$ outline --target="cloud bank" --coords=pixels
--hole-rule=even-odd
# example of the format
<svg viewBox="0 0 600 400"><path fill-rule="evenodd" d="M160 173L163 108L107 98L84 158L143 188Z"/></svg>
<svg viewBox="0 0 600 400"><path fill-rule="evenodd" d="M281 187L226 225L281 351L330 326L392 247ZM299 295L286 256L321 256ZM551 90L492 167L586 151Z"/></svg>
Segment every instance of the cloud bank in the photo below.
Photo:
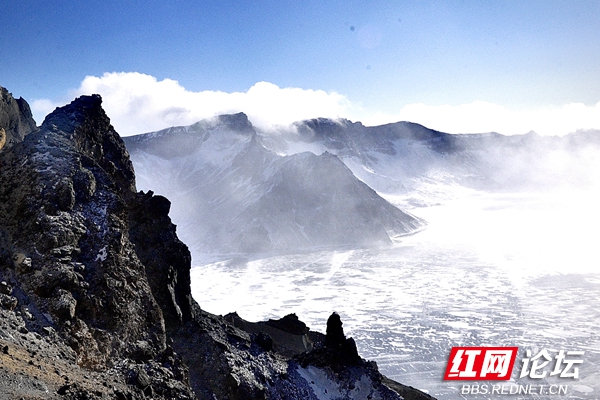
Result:
<svg viewBox="0 0 600 400"><path fill-rule="evenodd" d="M558 107L548 107L543 109L525 110L512 110L496 104L480 101L456 106L445 105L437 106L431 106L420 103L407 105L401 108L400 112L394 115L376 114L365 119L365 124L376 125L393 121L409 121L422 124L432 129L450 133L475 133L496 132L506 135L522 134L533 131L541 135L556 135L561 136L579 130L600 129L600 101L594 106L587 106L582 103L573 103Z"/></svg>
<svg viewBox="0 0 600 400"><path fill-rule="evenodd" d="M103 97L103 106L109 116L114 127L121 135L126 136L157 130L172 126L192 124L200 120L222 114L230 113L245 112L254 125L262 129L269 129L278 125L288 125L295 121L320 116L336 118L348 115L348 109L352 106L344 96L333 92L329 93L321 90L308 90L296 88L281 88L269 82L258 82L247 91L230 93L215 91L192 92L187 90L176 81L169 79L158 81L155 77L135 72L105 73L102 77L88 76L83 80L79 88L72 90L64 101L36 100L32 102L32 109L35 115L45 115L57 106L67 103L77 96L97 93Z"/></svg>
<svg viewBox="0 0 600 400"><path fill-rule="evenodd" d="M409 121L419 123L433 129L451 133L476 133L493 131L508 135L526 133L533 130L542 135L563 135L581 129L600 129L600 102L593 106L576 103L550 108L525 111L515 111L496 104L478 101L469 104L433 106L422 104L411 104L400 107L397 113L386 114L377 112L371 113L339 93L297 88L281 88L269 82L258 82L245 92L235 92L207 91L195 92L187 90L176 81L170 79L158 80L152 76L136 72L110 72L99 77L87 75L78 88L70 91L66 97L60 100L40 99L32 101L32 109L37 121L41 121L47 113L81 95L97 93L103 96L103 105L117 131L124 136L153 131L176 125L188 125L205 118L227 113L245 112L258 129L268 130L300 120L319 117L336 118L345 118L355 121L359 120L368 126L400 121Z"/></svg>

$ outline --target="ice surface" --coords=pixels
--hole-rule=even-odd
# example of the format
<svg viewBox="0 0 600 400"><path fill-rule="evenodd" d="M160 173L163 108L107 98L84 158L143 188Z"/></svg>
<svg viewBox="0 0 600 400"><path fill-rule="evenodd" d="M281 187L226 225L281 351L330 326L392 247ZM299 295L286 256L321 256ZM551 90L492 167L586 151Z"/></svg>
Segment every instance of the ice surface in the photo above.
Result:
<svg viewBox="0 0 600 400"><path fill-rule="evenodd" d="M522 353L526 349L585 350L578 380L553 377L542 382L518 378L521 366L515 365L513 384L568 384L568 399L594 399L600 397L600 259L597 229L600 225L599 192L492 194L465 190L449 192L439 194L440 201L409 210L429 223L426 230L402 239L391 248L326 251L258 259L237 258L198 265L192 270L192 294L204 309L221 315L235 310L248 321L275 318L294 312L314 330L325 331L326 319L333 310L341 315L346 334L355 338L362 357L377 361L381 371L393 379L424 390L440 399L466 398L458 394L463 382L442 381L450 348L459 345L519 346ZM412 200L398 196L393 200L408 205ZM423 199L435 198L435 194L424 193ZM469 399L494 397L469 395Z"/></svg>

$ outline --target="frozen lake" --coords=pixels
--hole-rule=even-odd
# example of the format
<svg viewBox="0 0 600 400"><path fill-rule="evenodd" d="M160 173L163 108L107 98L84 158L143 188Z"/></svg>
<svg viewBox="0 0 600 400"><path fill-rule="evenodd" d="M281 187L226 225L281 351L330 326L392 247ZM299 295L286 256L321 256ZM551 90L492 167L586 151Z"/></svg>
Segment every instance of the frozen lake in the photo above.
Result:
<svg viewBox="0 0 600 400"><path fill-rule="evenodd" d="M314 330L324 332L326 319L333 310L341 315L346 335L354 337L363 358L377 361L381 371L393 379L426 391L439 399L476 398L553 398L549 396L532 397L460 395L460 388L465 382L442 381L451 346L520 346L518 364L525 349L585 350L578 380L565 378L533 382L518 378L522 366L515 363L514 384L567 384L567 394L556 398L600 399L600 250L598 229L600 225L600 193L591 191L556 194L492 194L464 191L435 205L407 210L429 222L425 230L401 239L393 246L376 249L326 251L258 259L240 258L210 262L197 262L192 271L192 292L201 307L210 312L224 314L234 311L247 320L256 321L295 313Z"/></svg>

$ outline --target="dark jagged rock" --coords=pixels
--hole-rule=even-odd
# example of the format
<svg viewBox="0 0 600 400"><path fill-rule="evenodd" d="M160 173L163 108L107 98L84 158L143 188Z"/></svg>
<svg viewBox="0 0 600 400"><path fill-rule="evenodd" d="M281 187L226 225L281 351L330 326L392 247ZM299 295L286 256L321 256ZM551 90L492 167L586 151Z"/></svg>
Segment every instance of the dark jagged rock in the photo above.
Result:
<svg viewBox="0 0 600 400"><path fill-rule="evenodd" d="M349 356L348 338L336 348L323 347L324 336L312 332L294 315L253 325L236 316L223 318L206 313L192 300L190 284L190 252L178 239L169 215L170 202L163 197L135 191L134 173L126 149L102 108L100 96L84 96L48 115L41 128L16 137L0 154L0 344L2 360L0 398L82 399L86 398L145 399L314 399L318 391L309 378L316 373L339 388L340 398L364 398L399 399L373 365ZM240 130L248 129L241 115L221 121ZM354 360L344 365L345 358Z"/></svg>
<svg viewBox="0 0 600 400"><path fill-rule="evenodd" d="M337 348L343 345L346 339L343 328L340 316L335 312L327 319L326 334L326 346L332 348Z"/></svg>
<svg viewBox="0 0 600 400"><path fill-rule="evenodd" d="M40 129L27 135L0 154L0 262L2 277L13 286L13 294L19 303L14 310L27 317L23 321L28 330L42 334L50 329L58 334L56 346L72 354L72 367L78 366L94 374L95 379L109 381L109 375L117 373L131 363L142 363L156 375L162 367L156 361L167 350L163 311L152 294L145 269L129 239L129 208L133 206L136 198L134 172L123 142L114 130L102 108L100 96L84 96L48 115ZM182 398L194 398L184 379L169 378L155 386L155 393L168 392ZM182 365L175 362L169 376L187 376ZM134 389L125 389L122 393L136 394ZM75 391L74 387L64 388L65 393Z"/></svg>
<svg viewBox="0 0 600 400"><path fill-rule="evenodd" d="M326 332L325 347L333 352L335 362L339 362L350 365L361 362L360 356L359 356L355 341L351 338L346 338L344 333L340 316L334 312L328 319Z"/></svg>
<svg viewBox="0 0 600 400"><path fill-rule="evenodd" d="M162 308L167 329L173 329L192 319L192 305L193 301L190 290L190 272L191 258L189 250L177 237L174 226L168 216L170 203L167 199L161 196L154 196L152 192L144 194L140 192L136 197L130 212L130 224L129 233L130 239L135 245L136 253L144 265L154 297Z"/></svg>
<svg viewBox="0 0 600 400"><path fill-rule="evenodd" d="M8 148L17 143L23 140L26 135L38 129L34 120L28 103L23 98L14 99L11 93L6 89L0 86L0 152L4 148Z"/></svg>
<svg viewBox="0 0 600 400"><path fill-rule="evenodd" d="M359 366L365 364L359 355L354 338L346 338L344 333L340 316L335 312L327 319L327 325L325 339L319 341L319 344L312 351L305 354L301 354L298 358L303 365L313 365L321 367L328 366L335 368L345 368L348 366Z"/></svg>
<svg viewBox="0 0 600 400"><path fill-rule="evenodd" d="M300 321L296 314L289 314L278 320L269 319L265 324L284 331L292 334L299 335L305 335L308 333L309 329L304 322Z"/></svg>
<svg viewBox="0 0 600 400"><path fill-rule="evenodd" d="M303 353L312 350L313 344L309 336L309 328L294 314L287 315L278 320L271 319L265 322L257 322L255 323L246 321L241 318L236 313L232 313L225 316L225 319L236 327L255 335L259 335L263 334L268 336L274 347L280 353L291 356Z"/></svg>
<svg viewBox="0 0 600 400"><path fill-rule="evenodd" d="M61 108L47 116L40 129L60 133L70 140L75 150L79 152L82 158L82 163L95 163L111 176L113 183L117 185L117 191L127 199L135 192L135 175L129 155L122 140L111 125L108 117L101 106L102 100L99 95L82 96L75 102Z"/></svg>

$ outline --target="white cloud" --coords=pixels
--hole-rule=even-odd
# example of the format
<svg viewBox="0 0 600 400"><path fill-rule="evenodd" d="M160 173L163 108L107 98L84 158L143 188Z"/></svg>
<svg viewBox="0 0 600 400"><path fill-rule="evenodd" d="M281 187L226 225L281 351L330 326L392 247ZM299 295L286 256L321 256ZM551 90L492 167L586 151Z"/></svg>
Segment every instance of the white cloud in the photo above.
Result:
<svg viewBox="0 0 600 400"><path fill-rule="evenodd" d="M42 124L43 120L46 115L53 111L53 109L59 105L65 104L63 103L54 102L48 99L36 99L31 102L30 106L33 116L37 124Z"/></svg>
<svg viewBox="0 0 600 400"><path fill-rule="evenodd" d="M533 130L541 135L563 135L581 129L600 129L600 102L593 106L587 106L581 103L568 104L561 107L550 107L533 110L512 110L496 104L480 101L454 106L449 105L429 106L421 103L405 105L399 113L394 115L376 114L365 119L365 124L374 125L403 120L422 124L432 129L450 133L478 133L495 131L506 135L523 134Z"/></svg>
<svg viewBox="0 0 600 400"><path fill-rule="evenodd" d="M343 95L317 90L308 90L296 88L281 88L269 82L258 82L246 92L229 93L217 91L192 92L187 90L176 81L169 79L158 81L155 77L135 72L106 73L101 77L87 76L78 88L70 92L70 99L81 95L99 93L103 98L103 106L116 130L123 136L153 131L176 125L188 125L205 118L227 113L245 112L256 127L267 129L277 125L287 125L295 121L317 117L327 117L334 118L346 116L351 105ZM58 104L44 99L34 101L31 106L36 114L46 114Z"/></svg>
<svg viewBox="0 0 600 400"><path fill-rule="evenodd" d="M467 104L432 106L420 103L405 105L395 114L369 113L342 95L334 92L296 88L281 88L269 82L258 82L245 92L230 93L217 91L192 92L187 90L176 81L169 79L158 81L155 77L135 72L112 72L99 77L87 76L82 82L80 87L69 92L67 97L59 101L40 99L32 102L32 109L38 121L55 107L67 103L78 95L98 93L103 96L103 105L117 131L124 136L157 130L176 125L188 125L203 119L226 113L245 112L254 125L262 129L268 129L278 125L287 125L295 121L316 117L345 118L371 125L401 121L415 122L440 131L454 133L474 133L495 131L507 135L527 133L532 130L542 135L562 135L581 129L600 129L600 102L594 106L575 103L562 106L531 110L512 110L497 104L479 101Z"/></svg>

